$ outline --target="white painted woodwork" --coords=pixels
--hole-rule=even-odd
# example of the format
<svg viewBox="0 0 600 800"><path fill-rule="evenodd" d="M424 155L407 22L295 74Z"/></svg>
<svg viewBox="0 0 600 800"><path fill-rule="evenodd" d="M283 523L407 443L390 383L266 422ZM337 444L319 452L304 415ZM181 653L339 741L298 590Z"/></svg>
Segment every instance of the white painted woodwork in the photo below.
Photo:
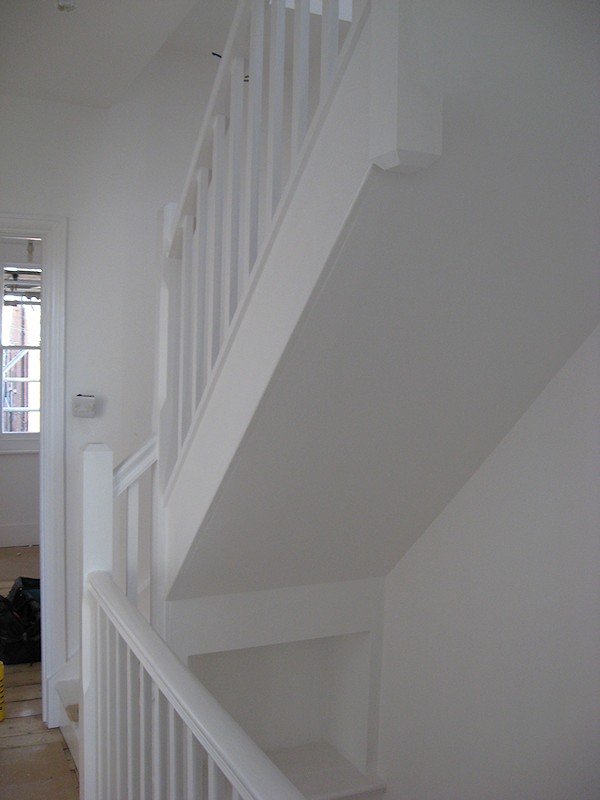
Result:
<svg viewBox="0 0 600 800"><path fill-rule="evenodd" d="M178 208L177 203L172 202L165 205L162 210L161 240L163 256L167 259L175 234Z"/></svg>
<svg viewBox="0 0 600 800"><path fill-rule="evenodd" d="M244 86L245 64L243 57L235 57L232 62L230 81L230 103L229 107L227 184L225 194L223 267L221 293L221 318L220 341L224 342L228 334L230 323L238 303L240 280L239 273L240 265L241 199L243 164L244 120Z"/></svg>
<svg viewBox="0 0 600 800"><path fill-rule="evenodd" d="M100 629L98 623L99 619L97 605L84 592L82 604L82 642L81 665L81 686L80 707L87 710L80 718L79 762L80 784L84 796L94 798L96 794L96 785L103 792L103 786L96 783L98 774L105 774L106 766L105 751L97 745L103 741L106 729L105 720L105 707L100 706L99 701L102 683L100 661L103 652Z"/></svg>
<svg viewBox="0 0 600 800"><path fill-rule="evenodd" d="M197 320L193 315L193 291L194 279L192 271L192 261L194 216L188 215L183 219L181 274L180 288L181 294L179 307L180 311L179 352L180 365L179 370L178 411L178 439L180 448L188 432L192 417L193 387L193 372L191 368L194 342Z"/></svg>
<svg viewBox="0 0 600 800"><path fill-rule="evenodd" d="M147 472L153 468L158 456L157 441L156 437L151 437L139 450L119 465L113 472L113 492L115 499L124 493L126 497L126 505L125 524L122 529L117 525L114 530L115 540L113 562L119 576L123 576L123 588L131 602L137 605L140 595L140 581L141 577L140 564L140 547L142 543L140 493L141 482ZM148 536L143 539L144 547L147 543ZM125 558L124 563L119 563L119 558ZM149 575L144 575L144 581L149 580ZM148 525L150 520L145 520Z"/></svg>
<svg viewBox="0 0 600 800"><path fill-rule="evenodd" d="M226 170L226 117L218 114L213 121L211 186L212 190L212 211L210 223L210 251L211 271L213 282L212 309L213 311L210 362L212 368L218 356L222 341L222 304L221 300L223 288L223 244L226 233L224 229L224 213Z"/></svg>
<svg viewBox="0 0 600 800"><path fill-rule="evenodd" d="M208 800L225 800L227 791L227 782L223 774L213 759L209 757L208 762Z"/></svg>
<svg viewBox="0 0 600 800"><path fill-rule="evenodd" d="M168 785L168 761L169 757L168 736L168 706L167 701L155 682L153 682L153 710L152 733L153 761L153 781L154 791L160 798L167 797Z"/></svg>
<svg viewBox="0 0 600 800"><path fill-rule="evenodd" d="M272 0L270 15L269 75L268 86L267 133L267 156L266 173L267 177L266 200L266 217L270 220L273 216L278 205L283 185L283 155L284 151L283 122L284 89L285 81L285 0Z"/></svg>
<svg viewBox="0 0 600 800"><path fill-rule="evenodd" d="M190 729L186 727L185 732L185 745L186 793L186 800L202 800L203 796L203 766L201 749L197 740L193 735Z"/></svg>
<svg viewBox="0 0 600 800"><path fill-rule="evenodd" d="M168 748L169 752L168 775L168 796L169 800L179 800L183 795L182 790L182 786L184 774L184 766L183 733L181 720L176 713L173 707L169 705L168 714Z"/></svg>
<svg viewBox="0 0 600 800"><path fill-rule="evenodd" d="M216 292L214 248L214 242L216 234L214 227L214 184L211 179L207 191L207 234L205 280L204 315L203 362L203 382L205 387L209 381L212 373L213 361L212 357L215 326L215 311L214 300Z"/></svg>
<svg viewBox="0 0 600 800"><path fill-rule="evenodd" d="M90 572L100 569L112 571L113 563L112 541L113 517L113 453L105 444L91 443L86 446L83 453L83 575L85 576Z"/></svg>
<svg viewBox="0 0 600 800"><path fill-rule="evenodd" d="M125 648L132 652L132 664L137 660L148 675L153 685L153 705L152 733L154 790L159 797L184 797L183 779L191 772L184 768L184 738L182 723L189 730L208 755L209 775L209 795L223 800L231 791L229 787L233 785L243 800L260 800L267 797L276 797L281 800L301 800L302 796L223 709L171 651L120 591L107 572L95 572L87 577L87 600L98 606L107 619L106 665L107 681L94 684L108 691L108 695L95 698L99 704L106 703L108 708L106 754L107 779L110 796L116 796L125 779L125 771L117 745L126 743L125 724L136 724L140 717L126 718L124 700L126 691ZM90 776L90 797L95 797L96 782L105 778ZM84 712L92 719L94 711L84 704ZM198 779L198 767L191 766L194 781ZM148 690L140 692L140 700L148 700ZM122 679L118 678L123 660Z"/></svg>
<svg viewBox="0 0 600 800"><path fill-rule="evenodd" d="M294 778L294 782L306 798L333 800L337 798L352 798L352 800L380 800L383 796L386 787L383 781L375 775L365 774L352 765L337 749L325 741L316 741L293 747L281 748L267 753L284 773Z"/></svg>
<svg viewBox="0 0 600 800"><path fill-rule="evenodd" d="M368 96L368 40L361 35L368 17L367 10L354 21L342 48L329 96L320 107L307 135L298 168L288 182L266 243L263 247L242 306L243 312L236 317L226 353L219 366L218 380L212 382L194 430L169 481L165 496L170 522L179 532L169 543L168 583L172 583L232 457L256 410L265 388L325 268L333 263L345 229L351 228L356 207L354 203L371 167L368 156L368 121L365 115L355 115L357 104L365 103ZM337 144L333 154L328 143L333 135ZM318 181L323 190L315 196L314 181ZM173 597L181 597L178 587L173 587ZM325 171L330 177L325 185L321 180ZM210 464L202 462L210 453ZM185 474L179 471L184 460ZM306 238L307 229L315 234Z"/></svg>
<svg viewBox="0 0 600 800"><path fill-rule="evenodd" d="M304 140L308 126L309 88L310 23L310 0L296 0L293 21L293 61L292 84L291 145L291 154L292 162L296 159Z"/></svg>
<svg viewBox="0 0 600 800"><path fill-rule="evenodd" d="M138 569L139 547L140 521L140 490L139 483L135 482L129 489L127 495L127 506L126 571L126 593L131 602L137 606L138 594Z"/></svg>
<svg viewBox="0 0 600 800"><path fill-rule="evenodd" d="M442 150L442 98L440 89L427 83L423 70L423 54L419 52L417 30L415 24L415 0L400 3L396 0L378 0L373 5L371 20L370 105L370 154L372 162L381 168L408 172L428 167L440 157Z"/></svg>
<svg viewBox="0 0 600 800"><path fill-rule="evenodd" d="M151 796L152 788L152 728L153 724L152 709L152 683L145 669L140 664L140 705L139 709L140 747L139 795L140 799ZM135 715L133 719L135 725Z"/></svg>
<svg viewBox="0 0 600 800"><path fill-rule="evenodd" d="M114 469L113 476L113 493L115 497L119 496L131 486L140 480L146 471L152 467L157 460L158 454L158 441L156 436L152 436L133 454L122 462Z"/></svg>
<svg viewBox="0 0 600 800"><path fill-rule="evenodd" d="M198 172L196 184L196 224L194 232L194 263L196 271L196 281L194 289L194 305L196 322L196 334L193 344L192 362L193 382L193 408L195 414L207 381L206 334L207 259L208 213L208 196L209 170L201 167Z"/></svg>
<svg viewBox="0 0 600 800"><path fill-rule="evenodd" d="M267 186L264 196L259 197L259 228L265 227L266 240L259 245L259 261L263 263L300 179L303 167L320 130L328 115L333 97L365 24L369 3L364 4L362 13L358 14L338 56L332 80L310 124L308 118L296 130L307 130L298 142L301 152L290 174L287 136L283 136L283 105L294 106L293 97L288 97L284 104L285 42L285 4L275 1L271 7L271 35L269 39L269 95L265 114L267 122L266 165L261 171L265 175ZM222 313L224 291L219 281L228 279L218 268L218 257L226 270L225 252L217 252L224 239L218 237L227 204L228 160L226 156L231 124L228 131L225 120L218 126L216 117L209 122L205 119L193 160L193 165L208 157L212 166L209 193L209 232L206 293L207 313L206 325L211 339L207 344L210 354L211 377L207 382L204 396L208 395L227 357L228 350L236 334L256 280L249 281L238 301L238 307L231 329L224 335ZM252 31L251 19L240 16L232 29L221 63L209 109L218 107L219 87L229 74L238 47L247 52L248 42L242 22ZM297 23L296 74L300 97L303 93L302 87L311 78L307 59L310 49L307 7L304 2L299 12L302 23ZM179 210L179 233L176 237L170 253L181 255L182 241L181 223L183 210L191 207L191 186L188 179ZM175 469L167 483L166 494L170 494L178 468L184 461L192 439L190 435L176 456ZM270 219L285 180L287 187L276 219ZM203 397L200 401L192 427L194 431L205 410L206 403ZM295 114L296 121L304 120L301 101ZM229 95L224 89L220 107L231 102ZM161 474L167 474L172 466L171 462L168 467L161 468ZM316 84L312 91L318 95L320 89ZM250 12L251 4L240 4L246 8Z"/></svg>
<svg viewBox="0 0 600 800"><path fill-rule="evenodd" d="M339 34L339 0L323 0L321 34L320 91L320 97L324 96L332 76L338 52Z"/></svg>
<svg viewBox="0 0 600 800"><path fill-rule="evenodd" d="M115 649L114 680L111 687L114 694L114 702L116 722L114 740L115 750L117 797L123 797L127 795L128 752L127 747L127 730L129 723L127 700L127 655L125 644L119 635L115 632Z"/></svg>
<svg viewBox="0 0 600 800"><path fill-rule="evenodd" d="M185 458L191 428L195 427L203 410L203 398L221 367L232 338L232 322L239 320L251 286L250 277L262 247L261 237L272 236L274 215L286 183L290 194L302 167L298 159L310 129L314 135L324 119L336 72L348 61L338 56L340 6L338 0L317 8L307 0L300 0L289 13L293 37L291 78L286 81L286 3L282 0L249 0L239 4L220 64L180 203L174 215L171 208L163 212L163 239L168 238L168 256L181 262L180 275L174 278L167 259L164 278L168 297L169 317L179 319L178 340L165 348L167 360L177 358L177 364L160 368L161 441L168 463L161 457L162 481ZM323 40L320 76L310 69L310 12L323 13ZM309 96L322 97L314 123L309 117ZM169 338L173 336L174 322L161 322ZM170 430L174 425L179 433L174 450ZM270 20L270 37L265 36L267 7ZM262 102L265 85L268 93L266 103ZM263 69L268 59L268 81ZM290 116L284 127L284 113Z"/></svg>
<svg viewBox="0 0 600 800"><path fill-rule="evenodd" d="M140 716L140 711L142 699L140 691L140 666L138 661L128 648L126 655L126 672L127 678L126 695L127 723L126 727L127 741L127 798L138 798L140 794L140 782L141 770L140 747L142 730Z"/></svg>
<svg viewBox="0 0 600 800"><path fill-rule="evenodd" d="M157 344L159 350L158 387L158 426L160 441L160 463L159 467L161 486L165 485L177 459L179 438L178 427L178 413L179 401L177 389L179 385L179 331L181 280L181 271L179 259L165 258L162 265L162 278L160 296L161 303L159 325L159 338Z"/></svg>
<svg viewBox="0 0 600 800"><path fill-rule="evenodd" d="M259 214L261 205L260 186L263 120L263 77L265 58L264 52L265 40L265 4L263 0L252 0L249 44L248 91L246 130L246 171L244 185L242 216L243 233L242 252L239 282L239 300L244 290L258 253Z"/></svg>
<svg viewBox="0 0 600 800"><path fill-rule="evenodd" d="M101 747L105 747L107 752L107 786L110 796L118 796L118 759L117 744L118 710L116 699L117 674L116 669L117 662L116 651L116 641L118 634L114 627L109 624L106 629L106 648L105 652L106 662L105 666L107 679L106 688L106 693L101 701L107 704L107 741L98 743Z"/></svg>
<svg viewBox="0 0 600 800"><path fill-rule="evenodd" d="M164 206L159 213L160 240L162 248L162 259L161 282L159 294L158 321L155 347L157 352L156 363L156 402L155 415L159 414L167 399L168 387L168 352L167 348L169 339L168 321L168 292L165 280L166 265L168 261L169 233L164 229L168 226L167 219L175 216L177 206L174 202Z"/></svg>
<svg viewBox="0 0 600 800"><path fill-rule="evenodd" d="M85 728L97 720L92 739L84 746L81 761L85 781L83 785L86 796L93 796L96 784L100 798L108 795L107 777L109 773L108 751L106 746L101 746L99 743L108 741L109 732L108 719L108 705L105 700L108 692L108 674L106 669L107 633L108 624L105 616L97 605L89 605L93 608L96 632L94 657L93 661L95 672L89 679L85 679L83 669L82 674L83 697L80 706L80 723ZM86 651L86 641L82 639L82 663L91 656ZM84 592L83 603L90 603L89 596ZM90 690L94 690L94 695L86 695Z"/></svg>

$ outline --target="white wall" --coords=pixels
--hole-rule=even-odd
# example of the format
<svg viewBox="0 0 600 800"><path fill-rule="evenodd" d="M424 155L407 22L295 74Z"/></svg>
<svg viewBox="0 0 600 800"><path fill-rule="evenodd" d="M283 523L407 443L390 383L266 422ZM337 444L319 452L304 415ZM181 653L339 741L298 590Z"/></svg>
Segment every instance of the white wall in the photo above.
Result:
<svg viewBox="0 0 600 800"><path fill-rule="evenodd" d="M32 545L39 543L39 455L35 453L0 453L0 547Z"/></svg>
<svg viewBox="0 0 600 800"><path fill-rule="evenodd" d="M512 797L545 800L591 800L600 796L600 492L600 327L564 366L503 441L386 579L380 746L380 773L387 779L390 798L406 800L488 800Z"/></svg>
<svg viewBox="0 0 600 800"><path fill-rule="evenodd" d="M81 526L81 447L88 441L106 441L114 450L118 462L144 441L150 433L153 389L156 246L156 216L161 205L178 199L217 62L208 52L205 62L191 54L160 52L121 102L107 110L4 96L0 97L0 118L2 122L2 147L0 151L0 212L68 217L68 237L66 341L66 402L77 392L96 393L102 402L97 419L74 419L67 413L66 454L66 489L69 652L78 647L80 530Z"/></svg>

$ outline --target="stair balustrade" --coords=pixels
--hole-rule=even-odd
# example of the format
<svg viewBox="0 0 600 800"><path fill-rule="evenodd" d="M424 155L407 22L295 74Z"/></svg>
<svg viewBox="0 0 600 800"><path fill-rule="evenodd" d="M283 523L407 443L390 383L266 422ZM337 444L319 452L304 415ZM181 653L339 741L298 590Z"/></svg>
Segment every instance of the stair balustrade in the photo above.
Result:
<svg viewBox="0 0 600 800"><path fill-rule="evenodd" d="M369 0L342 3L338 0L323 0L316 16L311 0L240 0L224 51L179 205L166 207L163 226L164 258L159 369L161 484L165 488L182 456L232 337L307 156L370 7ZM347 21L350 7L354 18L351 24Z"/></svg>
<svg viewBox="0 0 600 800"><path fill-rule="evenodd" d="M113 528L113 497L137 484L155 461L156 443L152 441L113 473L111 450L103 444L89 444L84 452L83 592L81 670L82 681L81 724L81 768L82 796L89 800L113 800L117 798L178 799L205 796L214 800L302 800L303 795L298 791L180 661L141 614L112 576L115 535ZM135 489L130 496L130 521L135 522L137 499ZM134 568L125 571L133 577Z"/></svg>

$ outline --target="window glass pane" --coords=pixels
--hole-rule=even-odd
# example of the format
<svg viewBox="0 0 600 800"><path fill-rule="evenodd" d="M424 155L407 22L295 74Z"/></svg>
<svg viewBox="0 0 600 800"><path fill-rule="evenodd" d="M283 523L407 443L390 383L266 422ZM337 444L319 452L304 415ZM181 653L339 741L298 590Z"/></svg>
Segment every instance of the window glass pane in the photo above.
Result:
<svg viewBox="0 0 600 800"><path fill-rule="evenodd" d="M33 267L29 268L4 266L4 284L2 318L2 345L7 346L18 345L39 346L41 342L41 269Z"/></svg>
<svg viewBox="0 0 600 800"><path fill-rule="evenodd" d="M40 351L17 348L2 348L2 371L3 375L2 388L2 433L39 432L39 415L41 390L40 377Z"/></svg>
<svg viewBox="0 0 600 800"><path fill-rule="evenodd" d="M38 239L5 236L0 238L0 249L2 260L0 270L2 295L0 299L0 349L2 365L1 396L1 434L40 433L41 367L41 316L42 242Z"/></svg>

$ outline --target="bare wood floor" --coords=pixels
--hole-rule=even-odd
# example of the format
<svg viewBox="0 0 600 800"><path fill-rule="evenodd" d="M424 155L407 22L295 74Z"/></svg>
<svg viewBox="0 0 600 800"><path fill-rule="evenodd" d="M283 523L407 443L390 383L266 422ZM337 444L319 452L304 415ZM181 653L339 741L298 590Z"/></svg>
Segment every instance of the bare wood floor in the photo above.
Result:
<svg viewBox="0 0 600 800"><path fill-rule="evenodd" d="M59 730L47 728L41 717L41 664L18 664L5 666L5 720L0 723L0 800L77 800L79 796L77 772L71 756ZM15 579L20 576L39 577L39 551L37 547L19 548L0 548L0 594L6 596Z"/></svg>

